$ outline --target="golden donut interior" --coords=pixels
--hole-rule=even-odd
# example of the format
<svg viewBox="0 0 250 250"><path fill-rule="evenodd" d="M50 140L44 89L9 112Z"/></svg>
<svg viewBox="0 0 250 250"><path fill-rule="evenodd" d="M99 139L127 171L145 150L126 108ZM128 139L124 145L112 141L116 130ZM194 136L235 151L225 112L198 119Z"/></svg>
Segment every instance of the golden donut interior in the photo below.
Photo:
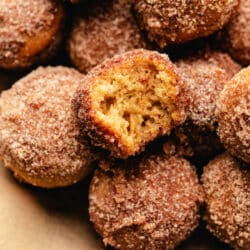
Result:
<svg viewBox="0 0 250 250"><path fill-rule="evenodd" d="M178 93L176 86L176 76L167 68L165 64L156 61L145 59L140 57L122 64L111 68L101 77L95 80L91 93L91 98L98 123L102 124L118 138L121 143L129 154L137 151L140 146L146 142L150 141L158 135L167 133L171 129L173 121L179 121L181 116L174 102Z"/></svg>

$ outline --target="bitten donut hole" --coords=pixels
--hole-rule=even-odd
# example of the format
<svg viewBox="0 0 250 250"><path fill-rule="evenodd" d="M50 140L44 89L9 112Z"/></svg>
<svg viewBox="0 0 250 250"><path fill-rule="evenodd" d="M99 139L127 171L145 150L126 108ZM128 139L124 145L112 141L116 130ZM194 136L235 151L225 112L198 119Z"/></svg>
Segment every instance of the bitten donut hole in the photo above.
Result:
<svg viewBox="0 0 250 250"><path fill-rule="evenodd" d="M112 129L113 132L126 148L126 151L130 153L135 152L141 145L160 134L168 132L172 126L172 121L178 119L177 108L173 101L178 94L176 88L176 79L174 75L166 69L166 65L160 64L156 65L151 61L141 59L137 62L123 64L111 69L102 77L95 81L92 94L92 100L94 104L97 116L97 120L107 127Z"/></svg>

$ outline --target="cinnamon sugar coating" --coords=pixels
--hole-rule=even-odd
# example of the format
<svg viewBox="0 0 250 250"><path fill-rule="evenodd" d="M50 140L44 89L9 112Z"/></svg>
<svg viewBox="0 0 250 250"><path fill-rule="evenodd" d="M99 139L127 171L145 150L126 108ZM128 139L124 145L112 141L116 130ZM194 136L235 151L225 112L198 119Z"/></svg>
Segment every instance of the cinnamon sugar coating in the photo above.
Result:
<svg viewBox="0 0 250 250"><path fill-rule="evenodd" d="M139 0L134 4L140 27L148 32L149 39L158 43L160 47L164 47L169 44L185 42L197 38L206 36L213 33L213 32L222 28L229 20L238 5L239 0L219 0L198 1L178 0Z"/></svg>
<svg viewBox="0 0 250 250"><path fill-rule="evenodd" d="M132 0L107 0L103 1L99 0L95 0L90 3L86 4L84 14L80 17L78 17L73 27L68 43L69 54L72 62L80 71L85 72L89 71L93 67L101 63L106 59L133 49L140 48L147 48L147 43L140 31L131 12L131 6Z"/></svg>
<svg viewBox="0 0 250 250"><path fill-rule="evenodd" d="M229 23L226 27L224 32L222 33L221 42L234 59L240 62L245 65L249 65L250 63L250 24L249 26L250 20L250 0L240 0L240 3L238 11L237 10L237 15L231 19Z"/></svg>
<svg viewBox="0 0 250 250"><path fill-rule="evenodd" d="M110 245L118 249L173 249L182 241L186 239L198 224L199 216L199 206L203 200L203 191L200 185L195 171L188 161L182 158L174 157L167 158L162 156L151 155L140 160L134 160L116 165L106 171L100 169L96 170L90 186L89 201L90 201L89 210L90 218L99 234L103 237L103 241L105 245Z"/></svg>
<svg viewBox="0 0 250 250"><path fill-rule="evenodd" d="M222 142L230 153L236 157L239 158L248 163L250 163L250 66L244 69L243 69L230 80L225 86L218 99L217 104L216 114L218 118L218 134Z"/></svg>
<svg viewBox="0 0 250 250"><path fill-rule="evenodd" d="M242 66L235 61L228 53L223 52L214 50L215 51L209 50L204 53L204 60L207 60L208 62L209 63L217 66L224 70L225 72L228 76L228 78L231 78L242 69Z"/></svg>
<svg viewBox="0 0 250 250"><path fill-rule="evenodd" d="M35 1L27 0L20 0L14 1L4 0L0 2L0 67L7 69L14 69L30 67L31 65L45 61L52 55L53 55L61 40L62 36L62 29L64 17L64 10L61 1L57 0L39 0Z"/></svg>
<svg viewBox="0 0 250 250"><path fill-rule="evenodd" d="M109 151L112 156L125 159L144 150L145 145L156 138L169 133L172 128L184 122L186 115L186 107L189 101L186 92L186 85L179 76L175 67L170 61L167 56L156 52L140 49L125 53L108 60L90 71L79 88L73 100L73 109L78 121L78 125L84 136L88 135L93 145L101 147Z"/></svg>
<svg viewBox="0 0 250 250"><path fill-rule="evenodd" d="M202 165L208 161L217 154L223 151L223 147L216 133L217 123L217 119L215 115L216 103L220 93L229 79L242 68L236 63L225 53L209 51L200 56L180 60L176 64L178 68L179 72L183 79L187 84L187 92L191 99L190 104L188 107L188 117L185 123L174 130L164 146L164 150L166 154L172 154L169 152L169 147L176 147L172 151L180 155L185 156L195 161L195 164Z"/></svg>
<svg viewBox="0 0 250 250"><path fill-rule="evenodd" d="M179 60L176 64L180 74L187 84L188 89L188 93L191 97L191 101L188 110L189 113L188 116L192 123L198 126L209 128L211 130L215 130L216 117L215 116L216 101L226 82L232 78L236 73L240 71L241 66L232 60L227 54L219 52L207 52L203 55L198 57L188 58L183 60Z"/></svg>
<svg viewBox="0 0 250 250"><path fill-rule="evenodd" d="M191 161L194 165L200 169L210 160L220 153L224 152L224 148L217 135L215 131L212 131L207 128L198 126L193 124L189 119L182 125L173 130L170 136L168 136L163 144L163 149L164 153L168 156L174 155L178 155L186 158Z"/></svg>
<svg viewBox="0 0 250 250"><path fill-rule="evenodd" d="M206 214L205 219L207 222L207 228L216 236L223 241L231 245L236 249L246 250L250 248L250 172L247 166L233 158L229 154L225 153L212 160L204 169L202 180L206 198L205 197L206 205Z"/></svg>
<svg viewBox="0 0 250 250"><path fill-rule="evenodd" d="M51 188L70 185L82 179L89 171L96 156L92 153L87 145L81 144L76 139L78 132L74 125L73 118L71 114L71 99L77 87L84 76L73 69L58 66L60 67L53 67L39 68L17 82L8 90L1 93L0 102L0 160L4 166L12 170L17 178L33 185L42 187Z"/></svg>

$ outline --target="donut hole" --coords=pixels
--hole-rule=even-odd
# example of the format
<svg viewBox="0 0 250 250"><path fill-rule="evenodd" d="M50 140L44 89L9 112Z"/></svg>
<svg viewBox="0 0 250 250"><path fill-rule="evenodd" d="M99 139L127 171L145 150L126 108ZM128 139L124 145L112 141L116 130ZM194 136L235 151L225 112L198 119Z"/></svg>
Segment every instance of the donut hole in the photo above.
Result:
<svg viewBox="0 0 250 250"><path fill-rule="evenodd" d="M53 57L59 46L63 37L62 33L64 25L65 13L63 4L59 1L45 0L39 0L35 1L27 0L25 1L20 0L16 1L0 1L0 67L8 70L13 69L17 69L28 68L35 64L40 64L48 60Z"/></svg>
<svg viewBox="0 0 250 250"><path fill-rule="evenodd" d="M115 136L120 140L125 147L128 154L132 154L144 144L159 135L168 133L174 124L179 122L181 116L178 111L175 103L178 92L176 88L176 76L163 64L145 59L140 58L135 62L128 62L110 69L100 78L94 82L92 92L92 99L97 116L96 119L104 126L110 128Z"/></svg>

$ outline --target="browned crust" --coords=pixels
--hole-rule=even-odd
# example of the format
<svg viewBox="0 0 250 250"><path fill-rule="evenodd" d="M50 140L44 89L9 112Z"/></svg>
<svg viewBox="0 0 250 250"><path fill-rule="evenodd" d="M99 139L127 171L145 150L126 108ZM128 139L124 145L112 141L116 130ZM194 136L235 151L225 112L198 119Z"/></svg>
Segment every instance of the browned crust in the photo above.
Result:
<svg viewBox="0 0 250 250"><path fill-rule="evenodd" d="M199 206L203 200L203 191L199 183L195 170L190 163L182 158L174 157L167 158L160 155L151 155L139 160L135 159L129 162L119 164L110 169L107 172L97 169L91 183L89 195L90 204L89 211L91 220L97 230L103 238L103 242L119 249L173 249L182 241L187 238L194 228L198 225L199 215Z"/></svg>
<svg viewBox="0 0 250 250"><path fill-rule="evenodd" d="M7 69L19 69L26 68L38 63L42 63L46 61L54 55L63 37L64 15L65 15L62 3L58 0L55 1L47 0L42 1L35 4L32 2L29 8L25 3L16 3L16 9L18 9L18 13L24 12L19 17L20 19L18 24L12 23L11 15L14 15L17 10L9 11L7 21L2 26L10 28L6 31L5 29L0 29L0 67ZM43 14L40 16L34 17L35 13L38 12L38 7L42 10L45 9ZM28 21L26 16L30 16L32 19ZM8 5L4 7L4 11L8 8ZM33 8L36 9L33 14ZM7 15L3 11L3 15ZM3 16L3 20L5 20L5 16ZM39 3L41 6L37 6ZM30 13L29 15L25 13ZM41 19L34 19L39 18Z"/></svg>
<svg viewBox="0 0 250 250"><path fill-rule="evenodd" d="M218 134L222 142L228 151L233 155L238 158L239 158L248 163L250 163L250 118L249 114L250 110L250 66L244 69L243 69L230 80L225 86L217 102L217 106L216 113L218 121Z"/></svg>
<svg viewBox="0 0 250 250"><path fill-rule="evenodd" d="M250 246L250 218L249 214L250 208L250 173L248 169L249 166L243 164L232 157L227 153L225 153L212 160L204 169L202 180L205 193L206 211L205 219L207 222L207 228L216 236L223 241L230 244L237 249L247 250Z"/></svg>
<svg viewBox="0 0 250 250"><path fill-rule="evenodd" d="M139 57L152 61L163 63L168 71L176 80L176 86L178 89L178 95L176 98L175 102L177 109L180 113L180 117L179 121L172 125L173 127L183 123L186 117L185 109L189 100L186 94L186 84L179 78L175 66L170 61L166 55L159 54L158 52L149 51L142 49L138 49L114 57L93 69L86 77L82 85L78 90L72 102L72 107L78 120L78 125L83 135L87 135L91 140L94 145L99 146L110 151L113 156L120 158L127 158L130 154L121 142L121 138L115 134L111 127L107 127L96 120L96 113L92 106L91 93L91 87L96 78L101 77L110 69L121 64L125 64L128 62L132 62L135 58ZM156 137L148 139L148 142L156 138L165 134L166 129L162 128ZM139 149L134 154L143 151L145 145L141 145ZM169 133L171 129L167 129L167 133Z"/></svg>
<svg viewBox="0 0 250 250"><path fill-rule="evenodd" d="M177 43L181 43L211 34L215 31L221 29L229 20L231 16L235 11L240 0L229 1L221 0L196 1L182 0L165 0L167 1L157 0L152 1L144 0L139 0L134 4L140 27L148 32L149 39L158 43L160 47L164 47L169 44Z"/></svg>

